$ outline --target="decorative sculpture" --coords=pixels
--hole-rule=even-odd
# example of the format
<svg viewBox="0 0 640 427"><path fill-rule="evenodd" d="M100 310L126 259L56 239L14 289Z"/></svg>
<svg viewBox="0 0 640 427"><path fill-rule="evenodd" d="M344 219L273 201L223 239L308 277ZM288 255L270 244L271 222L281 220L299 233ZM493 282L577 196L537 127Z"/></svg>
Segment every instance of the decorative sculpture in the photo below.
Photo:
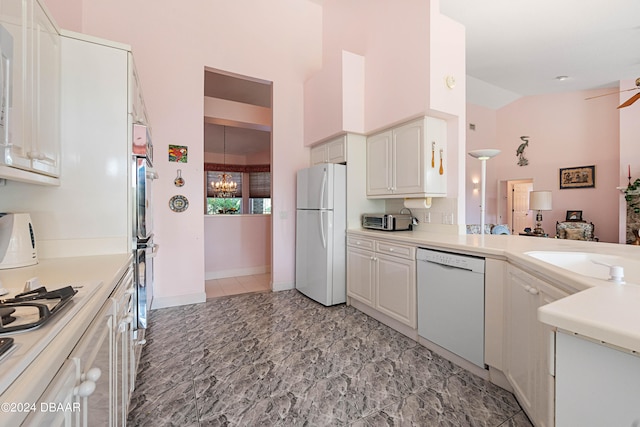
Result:
<svg viewBox="0 0 640 427"><path fill-rule="evenodd" d="M516 154L518 158L518 160L517 164L520 166L524 166L528 165L528 160L524 155L524 151L526 147L527 147L529 143L528 136L521 136L520 139L525 142L521 143L517 149Z"/></svg>

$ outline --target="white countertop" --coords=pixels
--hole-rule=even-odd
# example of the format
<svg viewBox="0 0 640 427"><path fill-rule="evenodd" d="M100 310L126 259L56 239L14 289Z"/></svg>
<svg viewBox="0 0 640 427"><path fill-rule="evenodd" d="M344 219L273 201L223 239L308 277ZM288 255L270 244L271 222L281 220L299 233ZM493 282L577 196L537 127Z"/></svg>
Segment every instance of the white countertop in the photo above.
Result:
<svg viewBox="0 0 640 427"><path fill-rule="evenodd" d="M544 323L627 349L640 351L640 246L511 235L461 235L415 231L389 232L359 229L348 230L349 235L390 240L431 248L505 260L555 285L569 290L574 294L539 309L539 318ZM592 277L567 270L527 255L531 251L581 252L622 257L629 263L625 267L626 285L616 285L606 280L608 273L607 268L603 267L601 278Z"/></svg>
<svg viewBox="0 0 640 427"><path fill-rule="evenodd" d="M0 395L3 402L24 402L25 396L39 395L51 381L100 308L107 299L131 263L132 254L126 253L111 255L50 259L41 259L37 265L19 268L0 270L0 279L5 287L13 294L21 292L27 279L37 277L49 291L69 285L82 284L85 288L49 322L32 331L6 334L15 339L16 347L4 360L0 360ZM8 414L0 414L1 419Z"/></svg>
<svg viewBox="0 0 640 427"><path fill-rule="evenodd" d="M539 308L538 315L540 321L555 327L640 353L640 286L631 284L623 285L601 286L588 289Z"/></svg>

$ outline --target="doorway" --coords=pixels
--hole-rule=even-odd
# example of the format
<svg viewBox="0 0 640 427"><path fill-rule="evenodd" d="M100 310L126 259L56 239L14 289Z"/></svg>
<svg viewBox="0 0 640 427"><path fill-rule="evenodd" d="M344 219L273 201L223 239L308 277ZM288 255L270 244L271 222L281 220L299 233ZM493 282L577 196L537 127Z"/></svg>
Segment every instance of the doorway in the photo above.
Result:
<svg viewBox="0 0 640 427"><path fill-rule="evenodd" d="M507 214L508 224L512 234L520 233L524 232L525 228L533 228L533 217L530 213L529 206L529 194L533 189L533 179L523 179L521 180L509 180L506 182L507 192Z"/></svg>
<svg viewBox="0 0 640 427"><path fill-rule="evenodd" d="M272 238L271 193L273 186L271 178L272 140L272 83L258 79L208 68L204 69L204 101L203 136L204 164L203 168L205 287L207 299L223 296L251 292L268 291L272 290L271 267Z"/></svg>

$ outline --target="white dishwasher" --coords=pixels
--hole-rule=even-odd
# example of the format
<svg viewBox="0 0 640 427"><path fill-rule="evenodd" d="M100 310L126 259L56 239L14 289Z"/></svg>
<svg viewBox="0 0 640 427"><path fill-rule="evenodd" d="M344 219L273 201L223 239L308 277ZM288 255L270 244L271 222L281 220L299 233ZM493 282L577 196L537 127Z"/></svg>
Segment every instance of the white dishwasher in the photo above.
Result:
<svg viewBox="0 0 640 427"><path fill-rule="evenodd" d="M417 253L418 333L422 337L484 369L484 284L485 262L484 258L456 254L426 249L418 248Z"/></svg>

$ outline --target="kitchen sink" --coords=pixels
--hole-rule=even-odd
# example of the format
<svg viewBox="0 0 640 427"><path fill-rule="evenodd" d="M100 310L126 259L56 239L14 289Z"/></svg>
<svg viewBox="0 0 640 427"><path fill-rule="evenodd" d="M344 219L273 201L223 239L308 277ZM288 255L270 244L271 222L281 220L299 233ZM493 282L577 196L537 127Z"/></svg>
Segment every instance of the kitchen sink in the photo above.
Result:
<svg viewBox="0 0 640 427"><path fill-rule="evenodd" d="M578 274L589 277L606 280L610 279L612 270L609 266L622 266L624 281L629 282L640 283L640 263L636 260L619 256L594 253L580 252L540 251L530 251L524 253L541 261L572 272Z"/></svg>

